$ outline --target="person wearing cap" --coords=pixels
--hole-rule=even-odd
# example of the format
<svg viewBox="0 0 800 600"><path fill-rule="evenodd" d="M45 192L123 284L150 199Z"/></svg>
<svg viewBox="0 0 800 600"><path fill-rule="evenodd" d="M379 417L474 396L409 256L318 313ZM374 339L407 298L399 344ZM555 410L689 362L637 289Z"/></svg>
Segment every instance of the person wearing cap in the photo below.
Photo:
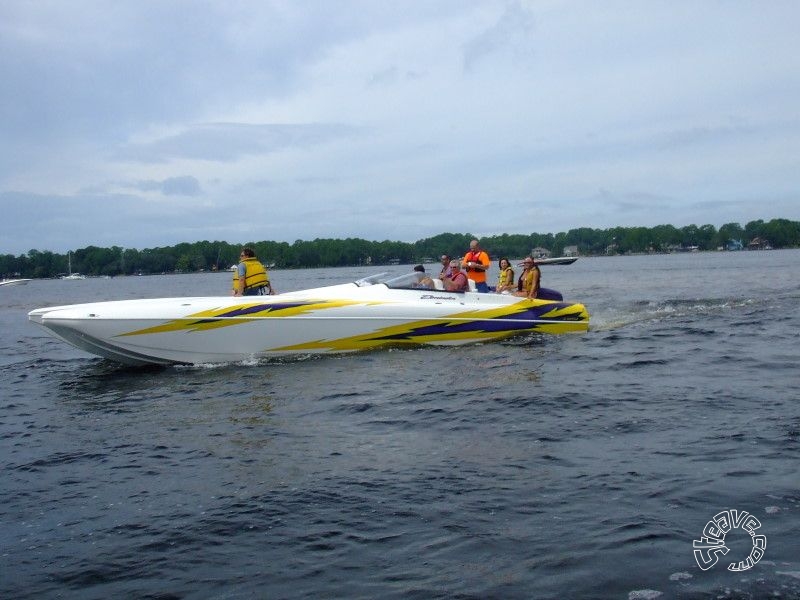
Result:
<svg viewBox="0 0 800 600"><path fill-rule="evenodd" d="M451 274L449 276L445 275L439 276L442 280L445 290L450 291L466 291L468 288L468 282L467 277L461 269L459 260L455 259L455 260L450 261Z"/></svg>
<svg viewBox="0 0 800 600"><path fill-rule="evenodd" d="M540 271L533 258L529 256L524 259L523 264L524 269L518 281L518 289L513 295L523 297L529 299L535 299L538 295L540 283Z"/></svg>
<svg viewBox="0 0 800 600"><path fill-rule="evenodd" d="M486 280L487 276L486 272L489 268L491 264L488 254L480 248L479 243L477 239L473 239L470 243L470 249L465 255L462 261L467 277L475 282L475 287L478 292L487 293L489 290Z"/></svg>

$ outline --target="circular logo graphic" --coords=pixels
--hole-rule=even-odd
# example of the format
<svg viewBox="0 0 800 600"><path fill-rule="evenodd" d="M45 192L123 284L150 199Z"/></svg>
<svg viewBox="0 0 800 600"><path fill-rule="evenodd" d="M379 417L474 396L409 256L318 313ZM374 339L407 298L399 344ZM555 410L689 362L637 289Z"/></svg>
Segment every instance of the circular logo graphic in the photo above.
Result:
<svg viewBox="0 0 800 600"><path fill-rule="evenodd" d="M694 555L697 563L701 570L706 571L716 564L720 554L727 555L729 550L725 544L725 535L733 529L742 529L751 536L753 545L747 558L738 562L731 562L726 569L730 571L744 571L753 567L763 557L766 547L766 536L754 533L761 525L760 521L748 512L729 509L715 515L712 520L708 521L699 540L693 540Z"/></svg>

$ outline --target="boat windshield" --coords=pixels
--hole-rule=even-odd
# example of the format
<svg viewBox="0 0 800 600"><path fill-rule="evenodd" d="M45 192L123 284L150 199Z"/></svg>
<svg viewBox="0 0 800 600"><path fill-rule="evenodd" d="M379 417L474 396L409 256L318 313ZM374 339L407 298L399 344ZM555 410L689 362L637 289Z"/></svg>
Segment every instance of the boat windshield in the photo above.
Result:
<svg viewBox="0 0 800 600"><path fill-rule="evenodd" d="M382 272L355 281L355 284L360 287L364 287L376 284L385 282L391 275L387 272Z"/></svg>
<svg viewBox="0 0 800 600"><path fill-rule="evenodd" d="M360 287L367 286L381 283L392 289L405 289L423 287L428 287L419 285L425 275L425 273L415 271L397 276L393 276L389 273L380 273L354 282Z"/></svg>

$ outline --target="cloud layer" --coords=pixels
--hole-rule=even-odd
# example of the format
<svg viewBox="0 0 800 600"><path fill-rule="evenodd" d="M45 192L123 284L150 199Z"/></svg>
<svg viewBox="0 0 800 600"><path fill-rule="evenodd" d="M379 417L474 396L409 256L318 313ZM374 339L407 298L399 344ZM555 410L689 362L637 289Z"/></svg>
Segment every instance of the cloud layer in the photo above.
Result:
<svg viewBox="0 0 800 600"><path fill-rule="evenodd" d="M0 203L7 225L0 241L0 252L17 254L33 249L63 251L93 244L143 248L204 239L237 242L266 239L291 241L319 237L413 240L450 230L477 234L553 232L582 227L722 224L780 217L800 219L800 42L796 32L800 6L795 2L655 2L457 1L386 3L347 1L336 3L256 2L12 2L0 3Z"/></svg>

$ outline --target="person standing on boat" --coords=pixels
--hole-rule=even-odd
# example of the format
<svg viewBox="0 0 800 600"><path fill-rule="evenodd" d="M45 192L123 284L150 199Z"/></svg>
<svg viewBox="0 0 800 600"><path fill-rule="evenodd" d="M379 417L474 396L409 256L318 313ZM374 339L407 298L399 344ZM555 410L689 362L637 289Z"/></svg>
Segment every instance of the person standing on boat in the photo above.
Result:
<svg viewBox="0 0 800 600"><path fill-rule="evenodd" d="M449 276L445 275L439 276L442 280L445 290L450 291L466 291L468 288L468 281L466 276L460 269L460 264L458 259L450 261L451 274Z"/></svg>
<svg viewBox="0 0 800 600"><path fill-rule="evenodd" d="M233 275L233 296L273 295L275 292L271 285L267 271L263 264L256 258L255 253L250 247L244 247L240 254L240 260Z"/></svg>
<svg viewBox="0 0 800 600"><path fill-rule="evenodd" d="M470 249L465 255L462 262L466 270L466 274L468 278L475 282L475 286L478 292L487 293L489 290L486 280L486 272L489 268L491 263L488 254L480 248L479 243L477 239L473 239L470 243Z"/></svg>
<svg viewBox="0 0 800 600"><path fill-rule="evenodd" d="M515 276L514 270L511 268L510 261L504 257L500 259L498 264L500 271L497 285L495 289L496 293L512 292L516 289Z"/></svg>
<svg viewBox="0 0 800 600"><path fill-rule="evenodd" d="M535 299L538 295L540 287L540 282L541 276L540 271L533 258L529 256L524 259L523 264L524 269L518 281L518 289L513 295L523 297L530 299Z"/></svg>

